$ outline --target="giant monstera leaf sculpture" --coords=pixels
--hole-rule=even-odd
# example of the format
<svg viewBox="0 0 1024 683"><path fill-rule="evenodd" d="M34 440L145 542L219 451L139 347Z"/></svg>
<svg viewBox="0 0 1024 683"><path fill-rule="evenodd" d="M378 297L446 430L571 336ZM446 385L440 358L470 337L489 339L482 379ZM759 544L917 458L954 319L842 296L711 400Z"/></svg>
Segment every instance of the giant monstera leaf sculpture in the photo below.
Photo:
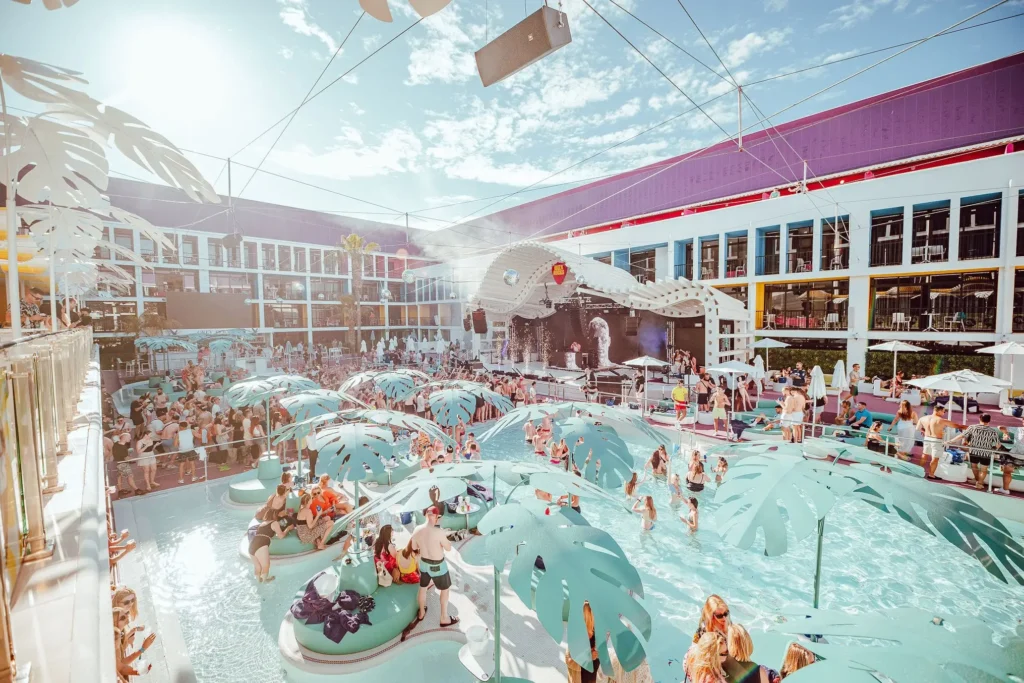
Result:
<svg viewBox="0 0 1024 683"><path fill-rule="evenodd" d="M287 396L279 401L281 406L295 419L301 422L317 416L338 412L343 402L350 402L364 407L362 402L350 395L343 392L320 389L304 390L297 394Z"/></svg>
<svg viewBox="0 0 1024 683"><path fill-rule="evenodd" d="M628 672L644 660L643 643L651 637L652 619L637 597L643 597L643 586L637 571L630 563L621 548L607 532L594 527L573 524L566 515L549 514L540 506L511 503L496 507L486 514L478 528L486 537L488 560L499 574L510 561L509 583L523 603L533 608L546 631L557 641L566 636L570 656L585 669L592 670L589 638L583 615L583 603L590 602L596 634L608 634L617 657ZM598 637L597 646L603 670L612 671L607 640ZM567 599L569 606L568 626L563 621L563 606ZM544 570L538 570L535 563L542 557Z"/></svg>
<svg viewBox="0 0 1024 683"><path fill-rule="evenodd" d="M627 444L618 434L614 426L592 418L580 417L571 417L554 422L554 438L565 440L574 463L587 481L595 482L603 488L618 488L631 476L635 462Z"/></svg>
<svg viewBox="0 0 1024 683"><path fill-rule="evenodd" d="M137 348L144 350L156 352L165 352L175 350L190 352L194 352L198 350L197 346L193 343L187 340L171 336L153 336L137 338L134 343Z"/></svg>
<svg viewBox="0 0 1024 683"><path fill-rule="evenodd" d="M567 402L533 404L516 408L500 418L492 427L482 434L480 441L485 442L511 429L519 429L528 422L540 422L545 416L555 420L577 416L592 417L614 428L617 434L624 438L629 438L653 447L666 442L665 436L660 433L639 417L616 408L594 403Z"/></svg>
<svg viewBox="0 0 1024 683"><path fill-rule="evenodd" d="M810 632L824 637L815 642L802 639L801 644L821 658L817 662L786 677L794 683L825 681L832 683L876 683L881 680L899 683L961 683L965 681L1019 681L1024 673L1024 630L1002 639L1002 646L996 644L992 629L982 622L965 617L941 615L910 608L854 614L820 610L785 615L785 620L769 629L796 637Z"/></svg>
<svg viewBox="0 0 1024 683"><path fill-rule="evenodd" d="M405 430L423 432L432 440L440 440L444 443L452 443L452 439L439 428L437 424L419 416L392 410L366 409L353 409L340 412L337 416L347 421L363 422Z"/></svg>
<svg viewBox="0 0 1024 683"><path fill-rule="evenodd" d="M869 503L881 511L891 513L932 535L942 537L962 551L976 558L989 573L1002 581L1024 584L1024 548L999 519L953 488L925 482L922 468L863 449L818 439L799 444L753 445L739 444L714 450L718 454L744 455L752 450L764 452L743 457L730 467L728 476L714 497L719 506L715 516L720 535L730 543L748 549L760 535L767 555L779 555L787 552L787 528L800 540L812 534L840 497L848 496ZM832 449L839 457L821 458L822 453Z"/></svg>
<svg viewBox="0 0 1024 683"><path fill-rule="evenodd" d="M438 424L445 427L455 426L460 418L466 423L470 421L476 409L476 403L478 396L486 403L502 413L512 410L512 403L507 397L487 389L472 391L463 389L444 389L431 393L428 399L431 414Z"/></svg>
<svg viewBox="0 0 1024 683"><path fill-rule="evenodd" d="M250 379L234 383L223 394L224 401L229 407L236 408L251 406L263 403L276 394L284 392L263 379Z"/></svg>
<svg viewBox="0 0 1024 683"><path fill-rule="evenodd" d="M317 437L319 470L329 473L339 481L349 480L357 482L366 479L368 470L374 474L381 474L385 471L382 458L387 459L391 457L394 451L394 440L390 429L369 425L349 424L326 428L318 433Z"/></svg>

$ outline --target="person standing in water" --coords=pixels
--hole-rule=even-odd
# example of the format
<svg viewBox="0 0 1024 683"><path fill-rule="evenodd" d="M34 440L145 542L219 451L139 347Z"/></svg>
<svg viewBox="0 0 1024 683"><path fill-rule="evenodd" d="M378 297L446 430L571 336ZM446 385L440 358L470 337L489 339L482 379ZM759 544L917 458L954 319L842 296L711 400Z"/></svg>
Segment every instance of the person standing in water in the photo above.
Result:
<svg viewBox="0 0 1024 683"><path fill-rule="evenodd" d="M449 592L451 585L451 577L444 553L452 547L445 531L439 527L441 513L437 506L432 506L425 511L426 521L414 530L411 540L411 546L419 555L420 588L418 595L418 620L422 621L426 613L426 595L431 582L438 589L440 596L440 615L439 624L442 628L453 626L459 622L458 617L448 615Z"/></svg>
<svg viewBox="0 0 1024 683"><path fill-rule="evenodd" d="M648 495L637 500L632 507L632 512L639 512L642 517L641 529L644 531L653 531L655 527L657 519L657 515L652 496Z"/></svg>

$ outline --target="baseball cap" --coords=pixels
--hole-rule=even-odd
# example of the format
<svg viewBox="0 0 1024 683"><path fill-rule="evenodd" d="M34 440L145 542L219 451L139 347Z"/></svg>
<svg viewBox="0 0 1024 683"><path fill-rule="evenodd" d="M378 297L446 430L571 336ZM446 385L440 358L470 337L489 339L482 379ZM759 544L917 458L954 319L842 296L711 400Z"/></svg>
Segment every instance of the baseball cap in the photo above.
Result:
<svg viewBox="0 0 1024 683"><path fill-rule="evenodd" d="M441 512L437 506L432 506L426 509L426 515L441 516Z"/></svg>

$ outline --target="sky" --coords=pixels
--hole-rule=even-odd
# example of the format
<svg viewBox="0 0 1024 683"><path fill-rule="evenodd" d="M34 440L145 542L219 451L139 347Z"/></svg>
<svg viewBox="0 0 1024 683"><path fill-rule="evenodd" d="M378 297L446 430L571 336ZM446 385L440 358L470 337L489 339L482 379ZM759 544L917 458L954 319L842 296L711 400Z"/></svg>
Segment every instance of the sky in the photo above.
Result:
<svg viewBox="0 0 1024 683"><path fill-rule="evenodd" d="M756 106L768 116L897 51L849 59L865 52L930 35L991 5L941 0L726 0L684 1L704 38L676 0L550 0L568 14L573 43L500 83L484 89L476 72L474 52L541 6L541 0L455 0L439 13L409 28L418 17L406 0L389 0L395 21L389 25L363 15L355 0L81 0L70 8L47 12L39 0L27 5L0 0L0 28L5 52L82 71L88 94L137 116L183 149L221 193L229 191L224 159L232 156L231 191L247 198L435 230L601 177L714 144L737 128L736 97L719 57ZM1023 16L927 42L771 120L778 123L1000 57L1022 47ZM301 104L320 73L323 92L304 104L275 145L283 124L256 138ZM152 180L148 173L112 151L112 174ZM1011 0L967 25L1024 13L1024 0ZM756 85L757 80L820 64L822 68ZM699 111L676 117L691 106L681 91L699 103L719 97ZM37 112L42 107L14 96L7 104ZM673 117L678 118L630 141L637 133ZM663 34L664 39L626 13L623 7ZM263 173L251 174L269 150ZM746 107L744 125L754 118Z"/></svg>

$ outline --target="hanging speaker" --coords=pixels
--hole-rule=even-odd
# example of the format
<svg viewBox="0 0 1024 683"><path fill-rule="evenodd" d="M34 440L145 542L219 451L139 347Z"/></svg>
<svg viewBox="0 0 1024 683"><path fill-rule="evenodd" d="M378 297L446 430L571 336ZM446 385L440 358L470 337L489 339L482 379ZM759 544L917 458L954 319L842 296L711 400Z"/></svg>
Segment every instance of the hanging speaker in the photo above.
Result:
<svg viewBox="0 0 1024 683"><path fill-rule="evenodd" d="M488 330L485 311L482 309L477 309L472 312L472 317L473 331L478 334L486 334Z"/></svg>
<svg viewBox="0 0 1024 683"><path fill-rule="evenodd" d="M502 80L570 43L572 39L566 14L550 7L544 6L480 49L475 54L479 74L485 88Z"/></svg>
<svg viewBox="0 0 1024 683"><path fill-rule="evenodd" d="M464 317L463 321L464 331L470 331L472 328L472 322L471 317L468 312Z"/></svg>
<svg viewBox="0 0 1024 683"><path fill-rule="evenodd" d="M626 317L626 336L636 336L638 332L639 322L639 317Z"/></svg>

